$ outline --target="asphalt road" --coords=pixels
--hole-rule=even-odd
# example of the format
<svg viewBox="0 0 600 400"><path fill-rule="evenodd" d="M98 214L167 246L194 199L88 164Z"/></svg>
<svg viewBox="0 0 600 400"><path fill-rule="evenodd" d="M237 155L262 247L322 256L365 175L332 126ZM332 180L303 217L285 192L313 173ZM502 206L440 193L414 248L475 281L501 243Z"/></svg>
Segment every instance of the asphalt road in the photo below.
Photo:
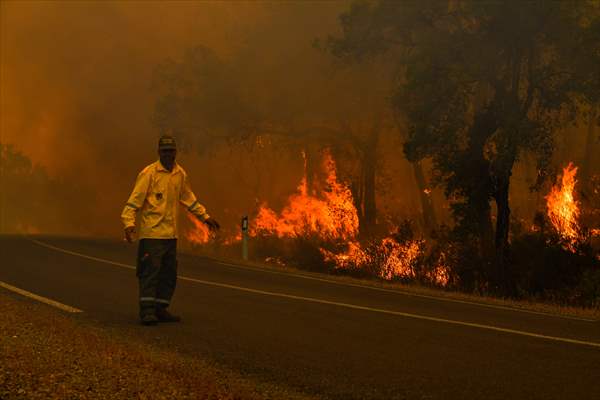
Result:
<svg viewBox="0 0 600 400"><path fill-rule="evenodd" d="M26 238L0 235L0 281L82 310L77 318L90 318L113 328L132 331L146 339L185 353L196 354L232 369L265 381L288 385L297 390L336 399L600 399L600 322L575 319L416 296L395 292L322 281L289 274L242 267L184 254L179 255L179 280L172 307L184 319L181 323L142 328L137 321L137 282L131 266L135 263L135 246L111 241L49 237Z"/></svg>

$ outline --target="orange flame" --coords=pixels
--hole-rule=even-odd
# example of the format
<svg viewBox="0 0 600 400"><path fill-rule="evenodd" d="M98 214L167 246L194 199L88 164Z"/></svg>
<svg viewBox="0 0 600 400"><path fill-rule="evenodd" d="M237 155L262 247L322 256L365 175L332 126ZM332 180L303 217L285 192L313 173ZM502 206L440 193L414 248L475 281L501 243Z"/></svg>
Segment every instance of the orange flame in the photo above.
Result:
<svg viewBox="0 0 600 400"><path fill-rule="evenodd" d="M427 273L426 275L429 280L435 284L441 286L447 286L450 279L450 269L446 262L446 254L443 252L441 252L436 265L431 272Z"/></svg>
<svg viewBox="0 0 600 400"><path fill-rule="evenodd" d="M362 246L357 239L359 225L358 214L354 204L352 194L348 186L338 181L336 165L329 151L325 151L323 155L322 169L326 177L324 190L312 190L309 195L305 164L305 172L296 192L289 197L286 205L280 213L275 212L264 203L260 206L256 218L252 221L249 232L250 236L265 235L272 235L282 238L294 238L314 235L324 241L346 241L347 250L341 253L336 253L320 248L324 260L333 262L339 269L351 269L376 268L377 273L382 279L389 280L397 278L415 278L417 262L424 251L424 240L410 240L400 243L391 236L366 246ZM209 241L210 233L205 225L188 215L196 228L189 231L186 236L192 243L203 244ZM446 285L449 280L449 269L443 264L444 260L440 259L439 265L426 277L438 285ZM241 240L241 233L224 241L229 244ZM285 265L283 261L274 257L267 257L267 262Z"/></svg>
<svg viewBox="0 0 600 400"><path fill-rule="evenodd" d="M556 230L564 241L568 250L575 252L575 247L580 238L580 230L578 224L579 215L580 215L579 203L574 197L574 188L577 181L575 177L578 169L570 162L563 170L561 183L553 186L550 192L546 197L548 213L548 217Z"/></svg>
<svg viewBox="0 0 600 400"><path fill-rule="evenodd" d="M193 229L189 229L185 234L186 239L191 243L200 245L205 244L210 240L211 234L209 228L203 223L189 213L186 213L187 218L193 223L194 227Z"/></svg>
<svg viewBox="0 0 600 400"><path fill-rule="evenodd" d="M360 269L365 267L370 264L375 264L379 265L379 276L386 280L391 280L395 278L415 278L415 272L414 267L418 258L422 253L422 249L424 242L421 240L410 240L403 244L396 241L390 237L386 237L378 244L367 250L364 249L358 242L354 241L349 242L347 251L339 255L324 249L320 249L326 261L330 261L335 263L337 268L350 269Z"/></svg>
<svg viewBox="0 0 600 400"><path fill-rule="evenodd" d="M321 248L320 251L323 254L325 261L330 261L335 263L337 268L345 269L360 268L372 261L371 258L357 241L350 241L348 244L348 248L346 252L340 254L336 254L330 251Z"/></svg>
<svg viewBox="0 0 600 400"><path fill-rule="evenodd" d="M415 262L421 253L422 241L414 240L409 241L404 245L397 242L391 238L384 238L379 248L384 256L384 261L381 270L380 275L383 279L390 280L396 277L409 278L414 278L415 274L413 266Z"/></svg>
<svg viewBox="0 0 600 400"><path fill-rule="evenodd" d="M337 180L336 165L330 153L326 150L322 166L327 175L326 182L328 188L317 196L308 194L306 173L297 189L297 193L291 196L279 215L265 204L261 205L257 216L250 231L251 236L255 236L261 233L275 235L280 238L306 236L314 233L324 239L348 239L356 236L358 232L358 215L353 203L352 194L348 187Z"/></svg>

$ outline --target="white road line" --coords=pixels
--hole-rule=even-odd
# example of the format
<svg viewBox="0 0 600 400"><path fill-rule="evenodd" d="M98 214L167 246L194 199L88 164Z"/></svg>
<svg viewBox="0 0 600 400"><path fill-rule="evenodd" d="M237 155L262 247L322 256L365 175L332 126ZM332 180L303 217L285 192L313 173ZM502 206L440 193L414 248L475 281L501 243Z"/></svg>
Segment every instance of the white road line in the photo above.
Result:
<svg viewBox="0 0 600 400"><path fill-rule="evenodd" d="M291 276L309 280L324 282L340 286L347 286L382 292L390 293L403 296L415 297L431 299L437 301L464 304L480 307L505 310L513 312L532 314L555 318L574 320L588 322L599 322L595 319L553 314L548 312L536 311L507 306L482 303L471 301L414 293L400 290L395 290L337 281L324 278L315 277L299 273L274 271L266 269L261 269L257 267L244 266L227 262L221 261L217 259L210 259L217 263L229 267L244 270L249 270L287 276Z"/></svg>
<svg viewBox="0 0 600 400"><path fill-rule="evenodd" d="M48 248L64 253L95 261L108 264L126 268L135 270L136 268L130 265L94 257L80 253L71 251L54 246L34 239L29 238L27 239L35 243L44 247Z"/></svg>
<svg viewBox="0 0 600 400"><path fill-rule="evenodd" d="M0 286L6 289L27 297L34 299L38 301L46 304L60 309L67 312L74 313L79 313L83 311L48 298L35 294L0 281Z"/></svg>
<svg viewBox="0 0 600 400"><path fill-rule="evenodd" d="M216 263L238 269L256 271L274 274L297 277L310 280L319 281L342 286L354 287L406 296L432 299L438 301L465 304L488 308L505 310L515 312L539 315L555 318L566 319L595 323L598 320L579 317L560 315L505 306L480 303L464 300L452 299L427 295L405 292L401 291L342 282L295 273L287 273L262 269L234 264L218 260L212 260ZM60 248L51 245L28 237L27 239L45 247L65 253L100 262L123 267L130 269L135 269L135 267L126 264L105 260Z"/></svg>
<svg viewBox="0 0 600 400"><path fill-rule="evenodd" d="M211 286L225 288L250 293L304 301L314 303L330 305L346 308L404 317L435 322L468 327L541 339L558 342L588 346L600 349L600 343L574 339L546 335L530 332L494 326L447 319L383 309L369 307L314 298L260 290L198 279L178 275L178 279ZM29 239L42 246L64 253L85 258L99 262L135 270L133 266L99 258L67 250L38 241L34 239Z"/></svg>

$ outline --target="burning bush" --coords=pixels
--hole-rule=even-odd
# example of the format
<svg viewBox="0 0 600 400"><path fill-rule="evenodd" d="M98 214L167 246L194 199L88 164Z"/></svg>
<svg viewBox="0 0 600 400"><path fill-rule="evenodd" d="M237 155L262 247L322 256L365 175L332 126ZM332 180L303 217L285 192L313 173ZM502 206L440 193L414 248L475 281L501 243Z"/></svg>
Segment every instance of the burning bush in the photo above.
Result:
<svg viewBox="0 0 600 400"><path fill-rule="evenodd" d="M548 216L555 230L558 232L565 247L574 253L577 245L581 240L581 229L579 225L580 207L580 203L575 198L575 193L576 175L578 168L569 163L564 169L562 177L558 183L552 187L550 192L546 197L547 202Z"/></svg>
<svg viewBox="0 0 600 400"><path fill-rule="evenodd" d="M274 235L281 238L305 237L315 235L325 240L351 239L358 234L358 216L350 189L337 179L337 172L335 163L329 151L324 151L322 167L326 175L326 189L318 193L309 193L306 171L296 193L289 197L287 204L279 214L268 207L266 203L261 206L251 228L251 235Z"/></svg>
<svg viewBox="0 0 600 400"><path fill-rule="evenodd" d="M254 260L293 266L314 271L393 281L412 282L488 294L502 290L502 294L517 297L530 296L588 305L597 303L600 290L600 267L590 243L590 231L579 227L580 204L575 193L577 168L570 164L564 169L562 177L546 197L548 213L536 215L533 229L524 220L514 219L510 237L512 246L508 265L503 277L505 288L490 287L496 272L492 259L486 259L478 246L478 238L467 232L442 226L427 240L416 236L410 221L406 220L379 237L367 237L359 235L358 219L351 192L346 184L338 181L336 167L329 151L324 151L322 166L326 181L310 189L305 174L294 194L290 195L285 206L278 213L263 202L250 226L250 254ZM195 243L204 244L210 239L207 229L200 223L194 223L194 228L186 237ZM220 240L225 248L239 248L241 236L238 232Z"/></svg>
<svg viewBox="0 0 600 400"><path fill-rule="evenodd" d="M581 225L582 204L577 195L577 167L569 163L546 197L546 213L536 213L532 229L514 229L511 243L511 260L506 278L510 294L519 297L535 297L562 303L586 306L598 305L600 301L600 263L599 252L592 244L594 230Z"/></svg>
<svg viewBox="0 0 600 400"><path fill-rule="evenodd" d="M546 197L547 212L536 214L533 227L530 231L525 230L515 235L512 241L512 258L507 280L511 285L513 293L519 297L533 297L547 299L562 303L586 306L597 306L600 302L600 255L598 249L593 246L594 229L589 229L581 225L582 205L577 196L577 168L570 162ZM587 213L593 215L595 210L591 206Z"/></svg>
<svg viewBox="0 0 600 400"><path fill-rule="evenodd" d="M286 204L280 212L273 211L265 202L260 206L251 224L249 233L252 238L250 250L255 259L287 264L318 271L349 274L364 277L374 277L386 280L417 280L445 287L450 279L450 269L445 253L438 253L435 258L425 258L426 241L416 238L408 220L385 237L365 239L359 237L359 222L351 191L348 186L338 180L336 165L330 153L326 150L321 164L325 183L314 188L308 188L306 172L295 193L288 198ZM185 236L191 242L201 245L207 243L210 238L208 231L201 223L193 220L193 228ZM238 235L224 240L225 244L235 245L242 238Z"/></svg>
<svg viewBox="0 0 600 400"><path fill-rule="evenodd" d="M373 277L390 281L413 281L417 280L424 283L442 286L447 286L450 280L450 269L444 252L438 251L435 256L426 257L427 248L425 240L415 238L409 221L405 221L392 234L383 238L369 241L362 244L356 240L338 245L335 250L329 250L325 248L320 249L325 262L329 263L336 272Z"/></svg>
<svg viewBox="0 0 600 400"><path fill-rule="evenodd" d="M363 245L356 241L349 242L345 251L335 252L320 248L324 261L330 263L336 271L341 272L346 271L355 275L366 275L388 280L410 280L415 278L420 262L422 254L423 241L417 240L412 240L401 243L390 236L377 241L373 241Z"/></svg>

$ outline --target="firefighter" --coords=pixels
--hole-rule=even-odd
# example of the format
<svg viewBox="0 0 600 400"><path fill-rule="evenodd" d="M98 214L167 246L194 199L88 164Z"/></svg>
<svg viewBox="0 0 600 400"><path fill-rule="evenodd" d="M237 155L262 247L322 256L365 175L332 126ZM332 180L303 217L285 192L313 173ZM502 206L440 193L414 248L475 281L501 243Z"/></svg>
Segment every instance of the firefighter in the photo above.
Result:
<svg viewBox="0 0 600 400"><path fill-rule="evenodd" d="M125 240L132 244L136 230L136 215L138 215L139 238L136 274L139 280L139 314L142 325L154 325L158 322L177 322L181 319L167 310L175 289L177 276L177 262L176 255L177 237L178 203L182 204L190 212L209 227L210 231L216 231L220 227L217 221L208 215L204 206L199 203L191 189L189 179L183 168L175 162L176 154L176 142L172 136L164 135L159 138L158 149L159 160L147 166L139 173L133 190L124 208L121 216L125 229Z"/></svg>

